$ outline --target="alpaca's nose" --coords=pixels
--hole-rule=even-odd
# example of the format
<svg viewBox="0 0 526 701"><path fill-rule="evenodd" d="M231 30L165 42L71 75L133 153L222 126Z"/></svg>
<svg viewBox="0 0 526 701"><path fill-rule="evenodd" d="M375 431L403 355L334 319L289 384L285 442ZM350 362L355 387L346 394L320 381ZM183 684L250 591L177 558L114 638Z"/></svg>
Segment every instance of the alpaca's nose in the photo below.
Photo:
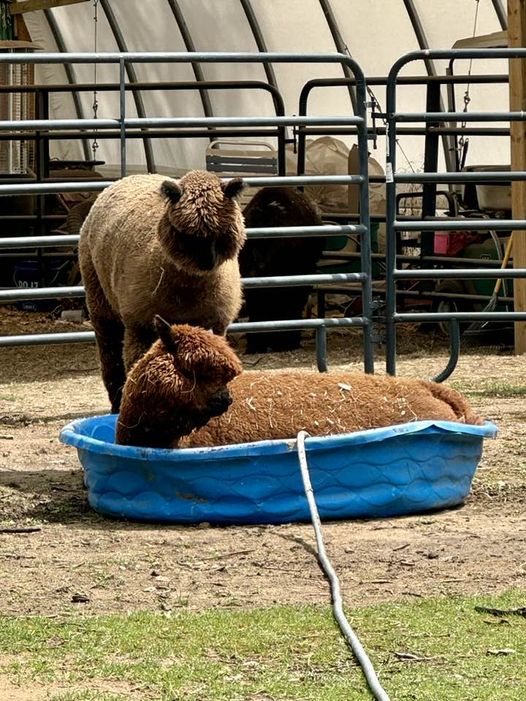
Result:
<svg viewBox="0 0 526 701"><path fill-rule="evenodd" d="M218 416L225 412L228 409L232 402L232 398L227 388L223 388L215 393L210 399L208 403L208 407L212 415Z"/></svg>

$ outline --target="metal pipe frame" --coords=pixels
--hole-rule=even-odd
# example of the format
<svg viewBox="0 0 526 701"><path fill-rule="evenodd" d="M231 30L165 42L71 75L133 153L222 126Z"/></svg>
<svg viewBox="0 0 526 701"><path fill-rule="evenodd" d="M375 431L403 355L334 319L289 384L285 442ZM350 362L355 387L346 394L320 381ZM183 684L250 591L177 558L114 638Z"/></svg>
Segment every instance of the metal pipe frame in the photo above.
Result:
<svg viewBox="0 0 526 701"><path fill-rule="evenodd" d="M98 134L107 129L119 130L121 146L121 173L125 175L125 146L128 129L169 128L260 127L286 128L305 125L322 126L356 126L358 135L359 159L359 176L273 177L246 178L247 184L305 185L315 181L319 183L335 182L359 184L360 193L360 224L333 228L331 233L359 234L361 238L361 274L347 278L362 284L363 316L350 320L347 325L361 326L363 330L364 366L366 372L374 372L373 345L371 328L372 302L372 275L368 186L367 99L365 78L360 67L351 57L342 54L236 53L204 52L182 53L157 52L152 53L64 54L9 54L9 62L74 64L79 63L117 63L119 67L120 119L88 120L27 120L19 122L0 121L0 131L16 130L19 134L27 131L61 129L68 131L78 129L96 129ZM287 63L338 63L354 74L356 80L357 114L338 117L303 117L287 116L244 118L205 117L201 118L145 118L138 104L138 118L130 119L125 116L125 78L127 73L132 84L136 79L132 69L135 62L153 63L157 62L182 63L230 62ZM319 319L290 322L270 322L266 325L251 324L247 327L237 324L232 325L232 332L293 328L317 328L318 368L326 369L325 349L325 331L327 327L342 325L343 320ZM72 189L90 191L102 190L109 182L85 182L79 183L36 183L0 186L0 194L11 192L44 194ZM21 294L39 299L54 292L61 297L82 295L81 288L44 288L30 291L7 291L6 296L11 299ZM273 278L265 280L257 279L250 284L254 286L329 283L333 278L321 275L293 280ZM300 227L292 227L297 231L259 230L259 236L306 235ZM114 22L107 2L103 0L102 5L115 32ZM309 235L330 234L325 226ZM341 276L334 281L343 282ZM6 59L0 54L0 62ZM117 35L118 46L122 48Z"/></svg>
<svg viewBox="0 0 526 701"><path fill-rule="evenodd" d="M392 67L387 80L387 142L386 165L387 228L386 253L386 370L389 374L396 375L396 324L400 322L444 321L450 319L476 321L486 320L499 321L526 321L526 313L510 312L462 312L418 314L398 313L396 281L402 279L488 278L513 278L526 277L526 269L498 270L498 276L493 268L443 270L397 270L396 231L413 231L454 230L460 228L467 230L495 230L506 231L525 228L526 221L485 219L425 219L402 222L396 218L396 189L398 183L409 182L434 183L471 182L506 182L526 179L526 172L487 172L402 174L396 171L396 145L397 125L404 122L503 121L526 120L526 112L486 112L482 113L442 112L398 113L396 107L396 93L402 68L414 61L425 61L427 66L433 59L465 59L492 58L497 59L526 58L526 49L466 49L415 51L399 58ZM453 371L455 350L452 346L448 373Z"/></svg>

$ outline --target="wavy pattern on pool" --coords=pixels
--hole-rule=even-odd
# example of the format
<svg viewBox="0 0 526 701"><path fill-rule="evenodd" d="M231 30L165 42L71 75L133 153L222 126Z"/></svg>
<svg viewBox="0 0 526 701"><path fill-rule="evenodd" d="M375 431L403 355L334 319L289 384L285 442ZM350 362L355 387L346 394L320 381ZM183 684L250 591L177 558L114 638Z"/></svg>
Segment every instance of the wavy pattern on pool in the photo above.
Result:
<svg viewBox="0 0 526 701"><path fill-rule="evenodd" d="M231 524L280 523L309 520L308 506L303 490L295 440L276 440L212 448L169 450L122 446L114 443L116 415L104 415L74 421L63 428L59 440L75 447L84 470L90 505L100 513L115 517L146 521L192 523L205 522ZM450 422L420 421L389 427L333 436L310 438L306 441L308 464L321 519L389 517L449 507L462 503L469 493L473 477L481 456L484 438L495 437L498 428L488 422L481 427Z"/></svg>

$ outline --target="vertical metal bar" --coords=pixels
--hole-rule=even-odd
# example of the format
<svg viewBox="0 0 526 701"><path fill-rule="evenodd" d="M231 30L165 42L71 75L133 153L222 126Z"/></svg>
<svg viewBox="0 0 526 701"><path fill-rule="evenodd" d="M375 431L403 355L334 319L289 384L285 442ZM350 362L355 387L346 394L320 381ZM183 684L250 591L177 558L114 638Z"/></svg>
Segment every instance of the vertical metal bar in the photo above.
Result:
<svg viewBox="0 0 526 701"><path fill-rule="evenodd" d="M453 154L454 172L458 172L460 169L460 163L458 149L458 134L456 133L451 135L447 138L448 146L448 151ZM447 110L452 112L456 111L455 85L452 83L448 83L446 87L447 95ZM447 76L453 76L453 61L450 61L445 70ZM455 191L455 186L449 183L449 191ZM450 125L455 126L455 122Z"/></svg>
<svg viewBox="0 0 526 701"><path fill-rule="evenodd" d="M44 15L48 23L50 30L60 53L67 53L67 48L57 23L51 10L44 10ZM76 115L80 119L84 118L84 113L78 91L72 90L72 98L74 103ZM75 85L77 82L74 69L72 65L67 63L63 65L69 85ZM85 160L88 161L91 157L89 141L86 139L82 139L82 146Z"/></svg>
<svg viewBox="0 0 526 701"><path fill-rule="evenodd" d="M360 249L361 271L366 275L362 285L362 303L363 309L362 313L368 322L363 328L364 368L366 373L374 373L374 349L372 337L373 324L372 319L373 310L372 299L372 263L369 197L368 155L367 120L367 97L366 82L363 75L356 74L356 93L357 111L362 120L358 127L357 139L359 152L359 162L360 174L363 178L360 188L360 223L365 226L366 232L360 238Z"/></svg>
<svg viewBox="0 0 526 701"><path fill-rule="evenodd" d="M42 182L49 174L49 142L41 132L36 131L35 136L36 178L38 182ZM38 90L36 94L36 101L35 108L37 119L49 119L49 110L48 95L47 91ZM34 233L38 236L44 235L44 225L43 216L45 212L45 195L38 194L35 201L36 207L36 224ZM37 252L38 278L38 286L42 287L44 274L43 263L42 249L38 247Z"/></svg>
<svg viewBox="0 0 526 701"><path fill-rule="evenodd" d="M396 171L396 123L394 115L396 110L396 80L397 74L391 70L388 79L386 89L386 108L387 112L386 125L386 313L385 323L386 327L386 372L391 375L396 375L396 330L394 318L396 311L396 282L394 277L396 266L396 233L394 227L396 215L396 185L394 181L394 175Z"/></svg>
<svg viewBox="0 0 526 701"><path fill-rule="evenodd" d="M426 122L424 166L424 172L437 172L438 168L438 155L439 137L437 133L432 131L432 127L437 125L437 123ZM437 183L424 183L423 187L422 206L422 217L423 219L429 216L435 216L436 212L436 201ZM426 112L435 112L440 111L440 84L435 82L427 84L426 107ZM434 237L434 232L426 232L420 232L421 240L421 256L426 256L433 255L434 249L433 243Z"/></svg>
<svg viewBox="0 0 526 701"><path fill-rule="evenodd" d="M119 63L119 100L120 110L119 114L120 124L120 165L121 177L125 177L127 172L127 168L126 139L126 128L125 124L126 108L126 93L125 89L126 73L126 66L123 58L121 56Z"/></svg>
<svg viewBox="0 0 526 701"><path fill-rule="evenodd" d="M127 53L128 49L124 38L108 0L99 0L105 14L115 39L120 52ZM145 152L145 156L148 172L156 172L154 157L150 138L146 137L143 140ZM146 117L146 114L142 97L139 91L134 90L132 91L137 111L138 117ZM137 82L136 72L132 64L126 63L126 69L130 83L132 84Z"/></svg>

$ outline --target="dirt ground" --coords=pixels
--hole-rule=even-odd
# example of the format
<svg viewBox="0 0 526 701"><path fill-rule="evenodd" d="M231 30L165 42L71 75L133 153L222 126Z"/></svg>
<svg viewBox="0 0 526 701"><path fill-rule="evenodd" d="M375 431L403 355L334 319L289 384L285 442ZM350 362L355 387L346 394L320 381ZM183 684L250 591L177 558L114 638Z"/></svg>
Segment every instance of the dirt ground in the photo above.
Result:
<svg viewBox="0 0 526 701"><path fill-rule="evenodd" d="M329 599L328 587L315 559L313 529L309 524L251 527L170 526L144 525L110 520L95 514L88 505L75 449L58 443L60 427L73 418L109 411L92 344L0 349L0 579L2 586L0 613L58 616L73 610L92 614L139 610L203 609L210 606L257 607L278 603L326 603ZM398 519L324 523L327 551L340 578L346 603L351 606L389 600L458 593L494 593L510 587L526 587L526 484L524 462L526 410L526 359L497 348L463 354L452 380L466 389L498 388L471 399L474 406L501 429L497 440L487 442L471 495L463 508ZM428 377L444 368L447 358L443 340L409 331L401 334L398 375ZM329 334L329 366L362 370L360 345L355 332L335 331ZM14 332L14 325L24 333L77 328L34 315L1 311L0 335ZM301 352L243 358L247 367L314 366L313 342L307 339ZM507 383L517 388L513 396L499 397L498 386ZM383 373L381 353L376 366Z"/></svg>

